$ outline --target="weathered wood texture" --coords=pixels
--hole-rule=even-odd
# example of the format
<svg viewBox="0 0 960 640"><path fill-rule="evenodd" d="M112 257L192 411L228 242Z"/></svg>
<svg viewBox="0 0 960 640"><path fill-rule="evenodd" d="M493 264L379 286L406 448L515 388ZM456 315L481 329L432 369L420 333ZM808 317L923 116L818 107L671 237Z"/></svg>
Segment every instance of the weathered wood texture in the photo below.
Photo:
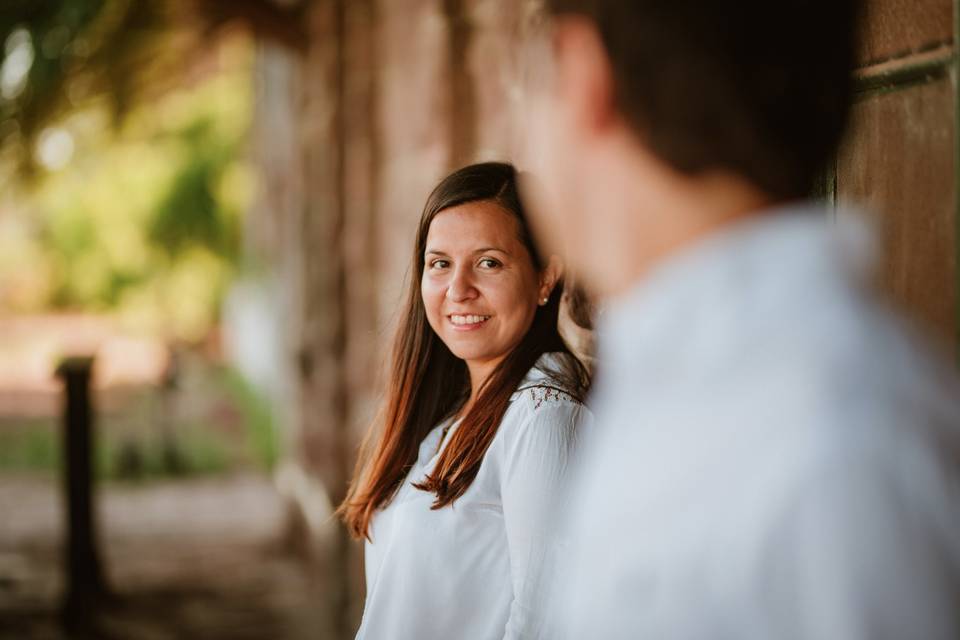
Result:
<svg viewBox="0 0 960 640"><path fill-rule="evenodd" d="M860 95L852 115L851 127L837 160L836 184L839 201L863 204L879 218L882 242L879 280L882 286L919 325L950 350L958 347L957 255L956 148L956 71L951 71L953 47L953 3L949 0L876 0L868 3L858 75L865 79L893 78L892 82L875 83Z"/></svg>
<svg viewBox="0 0 960 640"><path fill-rule="evenodd" d="M870 96L856 106L852 130L838 160L838 191L841 198L861 203L880 216L883 248L879 278L882 286L911 311L924 326L949 341L955 328L956 230L954 151L953 89L949 78L905 90Z"/></svg>
<svg viewBox="0 0 960 640"><path fill-rule="evenodd" d="M871 0L866 2L861 39L861 50L859 58L862 64L869 64L893 58L903 57L951 42L953 37L953 0Z"/></svg>

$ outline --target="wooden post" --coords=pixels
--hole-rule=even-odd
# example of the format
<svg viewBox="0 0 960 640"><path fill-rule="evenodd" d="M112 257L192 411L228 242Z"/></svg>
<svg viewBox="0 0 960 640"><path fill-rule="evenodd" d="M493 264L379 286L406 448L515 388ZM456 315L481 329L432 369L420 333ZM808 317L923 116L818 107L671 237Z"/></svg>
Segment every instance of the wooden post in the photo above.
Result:
<svg viewBox="0 0 960 640"><path fill-rule="evenodd" d="M66 501L65 582L66 590L63 605L63 613L68 623L82 621L89 613L89 607L107 594L96 541L92 459L94 435L90 386L93 358L85 357L72 357L62 361L56 373L64 382L65 396L63 430L63 478Z"/></svg>

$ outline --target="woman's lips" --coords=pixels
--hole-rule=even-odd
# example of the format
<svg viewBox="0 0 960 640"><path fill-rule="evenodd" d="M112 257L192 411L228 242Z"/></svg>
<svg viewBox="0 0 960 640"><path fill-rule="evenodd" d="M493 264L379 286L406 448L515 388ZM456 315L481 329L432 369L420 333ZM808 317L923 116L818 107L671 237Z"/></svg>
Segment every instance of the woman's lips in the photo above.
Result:
<svg viewBox="0 0 960 640"><path fill-rule="evenodd" d="M447 316L448 320L455 331L472 331L483 327L492 316L477 314L452 314Z"/></svg>

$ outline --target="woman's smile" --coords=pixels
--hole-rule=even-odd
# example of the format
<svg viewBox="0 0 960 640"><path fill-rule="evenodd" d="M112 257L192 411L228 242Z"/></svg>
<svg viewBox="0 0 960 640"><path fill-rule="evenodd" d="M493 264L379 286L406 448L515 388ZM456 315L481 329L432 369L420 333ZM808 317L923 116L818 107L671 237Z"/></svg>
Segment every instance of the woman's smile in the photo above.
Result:
<svg viewBox="0 0 960 640"><path fill-rule="evenodd" d="M455 331L473 331L481 328L485 326L487 322L492 316L488 315L470 314L452 314L447 316Z"/></svg>

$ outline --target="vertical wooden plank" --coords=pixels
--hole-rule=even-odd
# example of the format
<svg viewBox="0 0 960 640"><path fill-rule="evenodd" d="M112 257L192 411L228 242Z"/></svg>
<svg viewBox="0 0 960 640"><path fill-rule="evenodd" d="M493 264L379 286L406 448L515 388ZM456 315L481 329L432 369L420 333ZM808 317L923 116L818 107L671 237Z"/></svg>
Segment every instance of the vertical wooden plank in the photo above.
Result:
<svg viewBox="0 0 960 640"><path fill-rule="evenodd" d="M936 81L885 93L875 93L858 102L854 109L852 127L838 157L838 193L841 200L864 204L878 215L882 233L881 284L908 312L950 348L955 345L956 307L956 228L954 122L953 86L946 77Z"/></svg>
<svg viewBox="0 0 960 640"><path fill-rule="evenodd" d="M376 77L378 96L377 126L380 132L381 165L376 203L380 268L377 317L386 343L391 335L405 284L404 275L408 277L416 224L429 192L449 168L451 160L451 93L449 89L449 64L447 23L440 0L410 0L400 3L381 0L378 4L378 46L381 63Z"/></svg>
<svg viewBox="0 0 960 640"><path fill-rule="evenodd" d="M345 372L347 322L346 313L345 216L344 193L345 178L344 97L345 71L345 0L333 0L311 5L307 15L309 44L302 67L301 128L300 152L302 159L304 194L296 241L301 265L301 322L299 339L300 460L311 478L319 479L330 505L338 504L344 496L352 466L349 442L349 392ZM320 560L331 638L347 638L355 631L351 603L350 539L346 530L331 521Z"/></svg>
<svg viewBox="0 0 960 640"><path fill-rule="evenodd" d="M960 364L960 43L960 0L953 0L953 67L950 79L953 89L954 135L954 174L953 178L954 194L954 241L955 251L954 258L955 270L954 279L955 315L954 336L955 352L957 363Z"/></svg>
<svg viewBox="0 0 960 640"><path fill-rule="evenodd" d="M380 132L377 121L379 94L376 78L380 62L378 40L378 8L375 0L352 0L345 5L343 99L344 181L343 192L343 254L346 288L345 294L346 347L343 366L348 397L347 426L344 442L344 461L351 470L362 438L374 417L375 404L379 397L375 376L371 372L380 370L382 348L377 322L377 285L381 264L377 228L379 218L377 209L381 157ZM362 565L363 545L354 541L345 552L350 608L347 616L353 629L358 628L362 613L364 589Z"/></svg>
<svg viewBox="0 0 960 640"><path fill-rule="evenodd" d="M468 65L468 54L472 47L476 28L466 0L443 0L443 12L446 23L447 41L447 85L449 93L450 157L448 169L453 170L472 162L477 142L476 94L473 69Z"/></svg>

